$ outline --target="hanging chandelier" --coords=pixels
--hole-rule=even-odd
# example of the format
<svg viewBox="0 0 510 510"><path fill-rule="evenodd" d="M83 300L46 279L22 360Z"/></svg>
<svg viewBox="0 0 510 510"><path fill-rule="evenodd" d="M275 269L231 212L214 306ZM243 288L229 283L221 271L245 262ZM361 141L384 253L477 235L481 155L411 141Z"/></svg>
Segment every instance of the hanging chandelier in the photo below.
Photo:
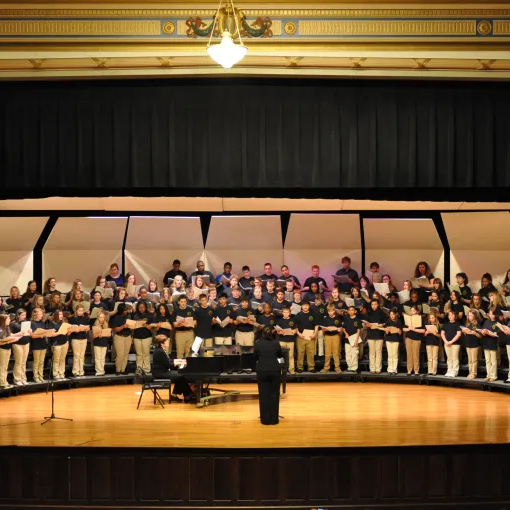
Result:
<svg viewBox="0 0 510 510"><path fill-rule="evenodd" d="M234 7L233 0L227 0L226 6L222 7L223 0L220 1L216 14L213 19L213 25L211 30L207 47L207 51L209 55L213 60L224 68L229 69L243 59L247 53L247 49L242 40L241 33L239 28L241 16L245 16L239 10ZM219 33L222 37L220 44L211 44L214 33ZM234 39L238 39L237 44Z"/></svg>

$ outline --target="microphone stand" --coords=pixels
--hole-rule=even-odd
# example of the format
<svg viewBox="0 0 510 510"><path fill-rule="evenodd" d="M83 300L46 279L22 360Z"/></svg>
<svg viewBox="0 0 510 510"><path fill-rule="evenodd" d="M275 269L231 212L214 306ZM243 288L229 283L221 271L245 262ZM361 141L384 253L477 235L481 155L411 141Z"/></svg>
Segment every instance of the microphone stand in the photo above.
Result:
<svg viewBox="0 0 510 510"><path fill-rule="evenodd" d="M53 366L53 353L50 347L51 362L50 360L50 371L49 378L46 390L46 395L51 390L51 415L48 417L44 417L44 421L40 424L43 425L53 420L73 421L73 419L57 417L55 414L54 399L54 389Z"/></svg>

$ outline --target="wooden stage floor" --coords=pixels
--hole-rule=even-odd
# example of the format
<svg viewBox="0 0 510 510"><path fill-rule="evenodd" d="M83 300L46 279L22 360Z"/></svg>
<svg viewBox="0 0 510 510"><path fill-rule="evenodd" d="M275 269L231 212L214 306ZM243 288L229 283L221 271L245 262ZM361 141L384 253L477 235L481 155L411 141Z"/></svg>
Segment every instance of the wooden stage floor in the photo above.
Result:
<svg viewBox="0 0 510 510"><path fill-rule="evenodd" d="M57 416L72 418L73 422L54 422L41 426L39 421L50 412L51 395L33 394L0 400L0 445L43 446L140 447L215 447L219 448L288 447L338 447L506 443L510 441L510 396L473 390L411 385L395 385L375 383L305 383L289 385L287 398L281 400L280 413L285 417L278 426L263 426L258 421L258 400L213 405L199 410L193 405L173 403L163 409L152 404L151 395L146 392L140 410L136 410L140 387L136 385L98 387L55 392ZM232 387L244 391L257 389L254 384L224 385L220 388Z"/></svg>

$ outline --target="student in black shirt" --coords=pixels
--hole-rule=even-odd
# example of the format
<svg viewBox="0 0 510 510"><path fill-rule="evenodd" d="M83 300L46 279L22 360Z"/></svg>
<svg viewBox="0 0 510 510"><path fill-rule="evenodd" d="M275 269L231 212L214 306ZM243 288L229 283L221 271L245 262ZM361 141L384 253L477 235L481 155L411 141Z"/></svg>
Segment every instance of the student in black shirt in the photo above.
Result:
<svg viewBox="0 0 510 510"><path fill-rule="evenodd" d="M255 321L255 313L249 306L249 300L245 295L241 300L241 306L236 311L236 318L235 322L236 327L235 338L236 345L240 346L243 353L253 352L253 348L255 339L254 327L253 325ZM244 320L238 320L241 316Z"/></svg>
<svg viewBox="0 0 510 510"><path fill-rule="evenodd" d="M244 295L250 296L253 289L254 283L254 279L251 275L249 266L243 266L242 269L243 276L239 280L239 285Z"/></svg>
<svg viewBox="0 0 510 510"><path fill-rule="evenodd" d="M124 276L120 273L118 263L114 263L110 265L110 268L109 273L106 277L106 281L109 282L113 282L117 288L120 287L124 286L125 281L124 280Z"/></svg>
<svg viewBox="0 0 510 510"><path fill-rule="evenodd" d="M275 316L272 312L272 307L270 303L264 303L262 308L263 312L257 316L258 329L256 337L259 337L264 327L268 327L274 329L276 324L276 320Z"/></svg>
<svg viewBox="0 0 510 510"><path fill-rule="evenodd" d="M347 276L348 278L347 282L335 285L338 287L340 293L347 294L351 292L353 286L358 285L359 281L358 273L350 267L351 263L351 259L345 255L341 260L342 264L342 268L337 271L336 274L338 276Z"/></svg>
<svg viewBox="0 0 510 510"><path fill-rule="evenodd" d="M172 353L171 338L171 332L172 328L171 323L171 315L167 306L167 305L159 303L156 309L156 313L154 319L154 324L156 324L156 336L168 338L169 342L165 344L169 349L168 354ZM159 342L162 343L161 337ZM207 301L207 296L205 296L205 297Z"/></svg>
<svg viewBox="0 0 510 510"><path fill-rule="evenodd" d="M272 301L272 305L273 313L278 316L282 316L282 312L283 308L290 308L290 304L289 302L285 300L285 293L282 289L278 289L276 293L276 297L277 298Z"/></svg>
<svg viewBox="0 0 510 510"><path fill-rule="evenodd" d="M97 308L103 311L107 311L109 307L105 302L103 302L101 293L98 291L94 291L92 294L92 300L90 303L90 308L89 310L91 315L94 308ZM93 323L95 319L91 319L91 323Z"/></svg>
<svg viewBox="0 0 510 510"><path fill-rule="evenodd" d="M308 291L304 294L303 299L312 303L316 300L315 299L316 294L319 294L319 288L317 283L313 282L312 282Z"/></svg>
<svg viewBox="0 0 510 510"><path fill-rule="evenodd" d="M298 329L298 342L297 349L298 353L297 370L298 373L303 372L305 353L306 355L308 372L315 373L315 362L314 358L316 349L316 341L318 330L318 326L314 315L310 310L310 303L304 300L301 304L301 311L296 316L296 322Z"/></svg>
<svg viewBox="0 0 510 510"><path fill-rule="evenodd" d="M214 276L211 271L205 270L205 263L201 260L197 261L196 266L197 270L191 273L191 277L202 276L208 276L209 278L209 285L214 283Z"/></svg>
<svg viewBox="0 0 510 510"><path fill-rule="evenodd" d="M30 336L31 330L29 329L12 347L14 359L13 375L14 383L17 386L27 385L26 366L30 344ZM16 311L16 319L10 323L10 330L13 335L16 335L21 332L22 325L27 319L27 314L25 309L21 308Z"/></svg>
<svg viewBox="0 0 510 510"><path fill-rule="evenodd" d="M27 313L31 313L33 299L37 292L37 284L34 280L28 281L26 292L21 296L23 308L27 309Z"/></svg>
<svg viewBox="0 0 510 510"><path fill-rule="evenodd" d="M205 357L214 356L213 331L212 326L214 314L213 309L209 306L208 295L202 294L199 299L199 306L194 310L196 322L196 327L195 332L196 336L203 339L202 348L205 348Z"/></svg>
<svg viewBox="0 0 510 510"><path fill-rule="evenodd" d="M105 376L105 361L108 343L111 338L111 330L108 326L108 314L104 311L100 311L93 325L92 331L94 355L95 373L96 376Z"/></svg>
<svg viewBox="0 0 510 510"><path fill-rule="evenodd" d="M342 330L342 320L336 313L335 305L331 304L327 306L327 314L321 318L321 322L319 326L323 333L324 337L324 344L325 358L324 367L321 371L321 373L326 373L330 371L332 358L334 362L334 369L337 374L341 374L340 361L341 342L340 337Z"/></svg>
<svg viewBox="0 0 510 510"><path fill-rule="evenodd" d="M407 356L407 375L412 375L413 368L415 376L419 374L420 366L420 362L419 358L420 354L421 341L426 330L423 326L419 327L413 326L407 326L402 329L406 334L405 344ZM410 316L420 316L420 308L417 306L411 306L410 311Z"/></svg>
<svg viewBox="0 0 510 510"><path fill-rule="evenodd" d="M177 358L181 359L189 356L194 340L194 329L196 326L196 321L193 309L187 306L187 299L185 295L181 295L178 300L178 306L174 308L174 312L172 318L172 324L175 329L176 350Z"/></svg>
<svg viewBox="0 0 510 510"><path fill-rule="evenodd" d="M497 380L497 353L499 336L498 331L500 331L498 327L494 310L488 310L488 319L484 321L482 326L483 330L481 331L483 336L482 343L484 350L484 354L486 362L487 377L483 380L492 382Z"/></svg>
<svg viewBox="0 0 510 510"><path fill-rule="evenodd" d="M9 384L7 380L8 366L11 353L11 345L18 340L22 334L20 333L13 335L10 330L10 324L11 320L9 315L0 314L0 389L9 389L13 386Z"/></svg>
<svg viewBox="0 0 510 510"><path fill-rule="evenodd" d="M232 346L232 341L233 329L232 325L236 317L236 313L228 306L226 294L221 293L218 299L218 305L214 311L213 320L213 328L214 342L216 346L223 345Z"/></svg>
<svg viewBox="0 0 510 510"><path fill-rule="evenodd" d="M145 324L141 327L133 327L133 342L135 347L136 357L136 374L141 374L142 370L146 373L150 373L150 348L152 344L152 330L158 326L154 324L152 315L148 313L145 302L138 302L135 314L133 315L132 320L137 322L139 326L143 323Z"/></svg>
<svg viewBox="0 0 510 510"><path fill-rule="evenodd" d="M58 292L54 292L49 295L48 299L48 303L46 304L44 308L46 313L49 314L53 314L58 311L64 309L64 307L62 303L61 302L61 294Z"/></svg>
<svg viewBox="0 0 510 510"><path fill-rule="evenodd" d="M384 329L387 353L388 353L388 365L387 370L388 374L393 375L397 374L398 370L399 349L402 339L403 326L398 314L398 310L396 308L392 308L387 319L384 324Z"/></svg>
<svg viewBox="0 0 510 510"><path fill-rule="evenodd" d="M291 316L290 311L290 307L287 306L282 309L282 317L277 320L276 325L279 329L276 330L282 350L287 348L289 351L288 362L288 370L289 374L295 374L295 366L294 355L297 333L297 325L294 317Z"/></svg>
<svg viewBox="0 0 510 510"><path fill-rule="evenodd" d="M315 323L318 327L316 345L316 352L318 356L324 356L324 334L323 329L320 328L327 313L326 305L324 303L322 299L324 295L320 293L316 293L312 302L311 300L310 311L314 315L315 319Z"/></svg>
<svg viewBox="0 0 510 510"><path fill-rule="evenodd" d="M455 290L450 293L450 300L447 304L448 310L455 312L457 317L457 321L462 322L464 318L464 306L461 301L461 297L458 291Z"/></svg>
<svg viewBox="0 0 510 510"><path fill-rule="evenodd" d="M469 305L472 297L472 293L471 288L467 285L469 282L468 276L463 272L456 274L456 280L458 285L460 289L461 299L464 304Z"/></svg>
<svg viewBox="0 0 510 510"><path fill-rule="evenodd" d="M45 331L48 329L44 320L44 311L40 308L35 308L32 313L32 319L30 329L32 330L31 339L31 347L33 359L33 379L35 383L41 383L45 382L43 373L44 371L44 365L45 357L48 345L47 335ZM44 333L37 333L37 330L44 330Z"/></svg>
<svg viewBox="0 0 510 510"><path fill-rule="evenodd" d="M131 348L132 340L132 332L125 322L129 319L127 306L125 303L121 303L118 307L116 315L113 318L111 323L114 333L113 341L116 352L116 357L115 361L116 369L116 375L124 374L126 371L129 353Z"/></svg>
<svg viewBox="0 0 510 510"><path fill-rule="evenodd" d="M441 335L444 343L447 356L448 369L445 377L457 377L459 370L459 357L461 344L460 339L462 335L461 327L458 321L457 313L452 310L448 312L448 321L443 324Z"/></svg>
<svg viewBox="0 0 510 510"><path fill-rule="evenodd" d="M8 307L12 307L12 311L14 311L15 312L23 307L23 301L20 294L19 288L15 286L13 286L10 290L10 297L6 299L5 303Z"/></svg>
<svg viewBox="0 0 510 510"><path fill-rule="evenodd" d="M386 317L382 311L377 300L371 300L370 304L370 308L364 319L365 320L364 324L367 329L367 337L369 348L369 358L370 372L373 374L380 374L382 371L382 351L384 336L384 331L381 329L385 323Z"/></svg>
<svg viewBox="0 0 510 510"><path fill-rule="evenodd" d="M428 366L428 375L437 375L437 367L439 348L440 344L443 343L441 335L441 326L437 314L431 313L427 316L428 322L426 326L425 337Z"/></svg>
<svg viewBox="0 0 510 510"><path fill-rule="evenodd" d="M435 314L441 323L445 318L445 313L444 309L445 309L444 301L441 300L437 292L438 291L433 290L430 294L428 304L431 310L431 313ZM432 310L435 308L437 310Z"/></svg>
<svg viewBox="0 0 510 510"><path fill-rule="evenodd" d="M83 305L79 304L76 307L74 316L69 318L69 323L77 331L69 331L69 338L71 342L73 354L73 368L72 372L75 377L79 377L84 376L84 359L90 328L90 321L84 314L84 309ZM120 354L117 350L117 356Z"/></svg>
<svg viewBox="0 0 510 510"><path fill-rule="evenodd" d="M312 283L318 284L317 285L318 292L328 291L329 290L325 279L319 276L320 272L320 269L318 265L313 265L311 269L312 271L312 276L308 277L305 281L302 290L305 291L309 291L309 290L313 292L311 288Z"/></svg>
<svg viewBox="0 0 510 510"><path fill-rule="evenodd" d="M301 285L299 279L295 276L291 274L289 269L287 265L282 265L281 268L282 275L280 276L279 280L292 280L294 288L301 289Z"/></svg>
<svg viewBox="0 0 510 510"><path fill-rule="evenodd" d="M271 306L272 305L277 296L277 293L275 289L275 281L271 280L267 280L266 283L265 290L262 297L264 303L271 303Z"/></svg>
<svg viewBox="0 0 510 510"><path fill-rule="evenodd" d="M57 334L62 324L67 324L67 320L64 316L64 312L61 310L56 310L51 321L50 327L55 330L55 335L51 340L53 355L53 380L65 380L65 375L66 357L68 352L69 344L67 334Z"/></svg>
<svg viewBox="0 0 510 510"><path fill-rule="evenodd" d="M241 305L241 291L240 287L236 285L235 287L231 287L230 289L231 293L230 297L228 297L227 302L227 304L232 310L237 311L238 309Z"/></svg>
<svg viewBox="0 0 510 510"><path fill-rule="evenodd" d="M173 261L173 265L172 269L165 274L163 278L163 282L165 286L170 286L173 281L177 275L181 276L184 281L187 282L187 276L185 272L180 269L181 264L180 260L177 259Z"/></svg>
<svg viewBox="0 0 510 510"><path fill-rule="evenodd" d="M267 285L268 281L272 280L275 285L275 283L277 279L276 275L272 273L272 267L271 263L268 262L264 264L264 272L260 277L261 282L262 281L263 285Z"/></svg>
<svg viewBox="0 0 510 510"><path fill-rule="evenodd" d="M362 326L361 319L357 316L357 312L355 306L349 306L346 315L343 320L343 328L348 340L345 345L346 352L347 372L356 372L358 369L359 353L360 343L362 344L361 334Z"/></svg>
<svg viewBox="0 0 510 510"><path fill-rule="evenodd" d="M437 294L444 304L445 303L450 299L450 293L444 287L441 279L439 278L434 278L431 291L432 290L433 290L438 293ZM429 295L429 302L430 300L430 293Z"/></svg>
<svg viewBox="0 0 510 510"><path fill-rule="evenodd" d="M466 328L464 331L464 343L467 351L469 371L468 379L476 379L477 373L479 355L479 351L481 340L483 337L479 331L480 327L480 319L477 312L473 310L469 310L467 314Z"/></svg>

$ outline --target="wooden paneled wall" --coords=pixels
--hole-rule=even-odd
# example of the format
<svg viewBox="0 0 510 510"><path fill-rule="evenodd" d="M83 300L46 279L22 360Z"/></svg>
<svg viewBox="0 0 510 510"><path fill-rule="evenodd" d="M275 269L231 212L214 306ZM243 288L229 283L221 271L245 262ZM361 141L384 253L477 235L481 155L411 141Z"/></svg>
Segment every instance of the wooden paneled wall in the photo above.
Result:
<svg viewBox="0 0 510 510"><path fill-rule="evenodd" d="M0 508L15 508L22 505L32 508L54 508L64 506L68 508L102 507L129 508L173 507L186 508L242 507L261 508L373 508L384 509L467 508L506 508L510 501L510 445L487 446L328 449L234 450L125 449L80 447L76 448L28 448L8 447L0 449Z"/></svg>

